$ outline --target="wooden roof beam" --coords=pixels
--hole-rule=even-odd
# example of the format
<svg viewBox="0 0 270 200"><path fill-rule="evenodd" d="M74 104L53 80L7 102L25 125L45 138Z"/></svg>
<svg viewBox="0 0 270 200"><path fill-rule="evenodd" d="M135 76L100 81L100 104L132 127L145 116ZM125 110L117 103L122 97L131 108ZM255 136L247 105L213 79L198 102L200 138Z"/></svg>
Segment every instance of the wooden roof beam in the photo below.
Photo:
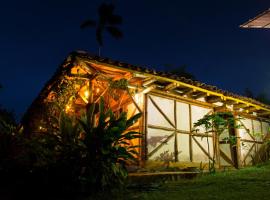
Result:
<svg viewBox="0 0 270 200"><path fill-rule="evenodd" d="M233 100L228 99L223 102L228 105L232 105L236 103L234 100Z"/></svg>
<svg viewBox="0 0 270 200"><path fill-rule="evenodd" d="M142 85L145 87L155 82L156 80L157 82L157 79L153 78L148 79L147 77L147 79L143 81Z"/></svg>
<svg viewBox="0 0 270 200"><path fill-rule="evenodd" d="M93 75L91 74L75 74L67 73L67 77L69 78L82 79L88 79L86 80L92 79Z"/></svg>
<svg viewBox="0 0 270 200"><path fill-rule="evenodd" d="M196 91L196 90L188 88L189 89L187 89L181 94L183 95L187 95L189 98L191 94Z"/></svg>
<svg viewBox="0 0 270 200"><path fill-rule="evenodd" d="M249 105L242 103L238 103L240 104L233 104L233 109L237 110L241 108L244 109L249 107Z"/></svg>
<svg viewBox="0 0 270 200"><path fill-rule="evenodd" d="M257 116L261 117L270 115L270 111L267 111L263 112L257 113Z"/></svg>
<svg viewBox="0 0 270 200"><path fill-rule="evenodd" d="M151 85L148 87L142 90L141 92L145 94L148 93L153 90L157 88L157 85L153 84L154 85Z"/></svg>
<svg viewBox="0 0 270 200"><path fill-rule="evenodd" d="M186 96L190 97L188 98L196 99L197 95L201 93L197 91L194 91Z"/></svg>
<svg viewBox="0 0 270 200"><path fill-rule="evenodd" d="M197 99L202 98L207 96L208 94L204 92L201 92L195 96L194 99Z"/></svg>
<svg viewBox="0 0 270 200"><path fill-rule="evenodd" d="M178 84L174 83L172 83L168 84L167 86L165 86L164 90L167 91L172 90L177 87L178 87Z"/></svg>
<svg viewBox="0 0 270 200"><path fill-rule="evenodd" d="M251 113L251 112L255 112L259 110L255 107L251 106L249 106L249 107L245 109L249 110L247 111Z"/></svg>
<svg viewBox="0 0 270 200"><path fill-rule="evenodd" d="M223 106L218 106L214 108L214 111L217 112L226 112L231 110L228 108L227 108L226 104L221 105Z"/></svg>
<svg viewBox="0 0 270 200"><path fill-rule="evenodd" d="M223 102L222 101L222 100L220 96L208 96L205 98L206 102L211 103Z"/></svg>

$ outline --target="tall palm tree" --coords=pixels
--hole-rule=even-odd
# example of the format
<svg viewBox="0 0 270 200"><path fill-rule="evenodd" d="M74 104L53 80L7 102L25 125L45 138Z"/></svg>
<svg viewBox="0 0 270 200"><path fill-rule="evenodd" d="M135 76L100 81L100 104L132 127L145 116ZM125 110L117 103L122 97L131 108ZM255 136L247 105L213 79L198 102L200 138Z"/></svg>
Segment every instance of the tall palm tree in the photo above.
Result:
<svg viewBox="0 0 270 200"><path fill-rule="evenodd" d="M103 47L103 34L105 30L112 36L117 39L119 39L123 37L123 33L122 32L117 26L122 24L122 17L119 15L114 14L115 5L111 4L103 3L99 6L98 11L98 19L97 21L90 19L87 20L82 23L80 27L83 29L90 27L95 27L96 29L96 39L98 43L99 47L99 54L100 56L100 52L102 45Z"/></svg>

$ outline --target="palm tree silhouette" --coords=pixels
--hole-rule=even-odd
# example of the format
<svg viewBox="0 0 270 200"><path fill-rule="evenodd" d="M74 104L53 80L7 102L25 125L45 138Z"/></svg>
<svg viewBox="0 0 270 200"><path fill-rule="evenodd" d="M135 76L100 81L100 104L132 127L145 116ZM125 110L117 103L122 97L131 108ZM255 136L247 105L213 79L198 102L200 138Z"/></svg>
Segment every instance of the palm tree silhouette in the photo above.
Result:
<svg viewBox="0 0 270 200"><path fill-rule="evenodd" d="M114 14L115 5L111 4L112 3L106 4L107 3L103 3L99 6L98 11L98 19L97 21L90 19L87 20L82 23L80 27L82 29L94 27L96 28L96 39L98 43L99 47L99 57L100 55L101 48L103 45L103 34L105 30L113 37L117 39L119 39L123 37L123 33L122 32L117 26L122 24L122 17L119 15Z"/></svg>

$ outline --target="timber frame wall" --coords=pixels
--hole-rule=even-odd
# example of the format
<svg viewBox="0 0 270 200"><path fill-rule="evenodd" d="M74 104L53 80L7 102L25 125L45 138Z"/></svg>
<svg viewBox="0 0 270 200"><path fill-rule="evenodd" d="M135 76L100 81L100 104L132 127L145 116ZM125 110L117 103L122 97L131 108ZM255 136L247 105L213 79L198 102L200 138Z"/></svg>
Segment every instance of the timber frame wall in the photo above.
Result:
<svg viewBox="0 0 270 200"><path fill-rule="evenodd" d="M268 133L270 114L270 107L253 99L237 95L231 93L206 84L167 73L160 72L108 59L90 55L82 51L71 53L57 71L53 78L47 83L37 98L30 107L23 119L22 123L24 126L25 130L39 130L41 121L43 120L40 113L44 113L44 102L54 101L53 96L61 96L60 86L67 80L81 80L82 84L78 86L77 97L76 101L72 102L72 106L76 107L85 106L88 100L97 102L101 96L109 96L108 85L105 80L111 79L115 81L123 79L128 81L128 91L118 91L119 94L117 99L108 99L107 104L117 110L127 111L129 116L139 112L143 112L143 117L131 129L143 132L143 139L137 142L143 147L140 149L141 161L142 165L151 159L156 161L156 157L160 157L161 153L167 151L168 155L172 157L175 162L181 162L183 158L187 162L206 162L214 156L219 167L226 166L242 166L250 164L250 156L258 151L264 140L268 137ZM228 111L233 113L236 117L241 116L246 119L254 119L250 121L246 120L243 123L245 128L242 130L235 130L237 141L236 153L232 151L232 147L228 144L224 144L221 139L214 134L209 134L207 138L201 129L197 132L192 131L195 116L202 118L204 114L221 111ZM161 117L165 124L155 124L150 121L158 117L156 116L149 116L152 111ZM89 88L90 91L98 91L87 100L82 93ZM263 138L256 138L251 134L258 130L259 128L263 134ZM181 113L187 113L185 119L186 123L181 125ZM157 101L164 102L172 107L170 110ZM206 140L212 141L210 150L206 145ZM246 150L240 146L244 143L249 144ZM223 138L230 133L224 132ZM179 111L178 107L187 111ZM153 145L150 147L151 139ZM185 125L185 129L180 127ZM156 139L154 134L156 129ZM152 134L152 138L148 137ZM182 143L185 139L186 143ZM184 144L185 148L181 148ZM172 149L165 148L166 146Z"/></svg>

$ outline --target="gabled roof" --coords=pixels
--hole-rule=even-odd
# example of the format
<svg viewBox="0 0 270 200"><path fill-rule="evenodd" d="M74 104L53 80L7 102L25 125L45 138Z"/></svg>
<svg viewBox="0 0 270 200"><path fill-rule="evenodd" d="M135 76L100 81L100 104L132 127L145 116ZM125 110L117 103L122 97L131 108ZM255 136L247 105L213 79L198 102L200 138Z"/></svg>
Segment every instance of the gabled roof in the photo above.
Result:
<svg viewBox="0 0 270 200"><path fill-rule="evenodd" d="M238 95L225 90L221 90L215 86L210 85L194 80L189 79L167 72L156 71L155 69L134 65L110 59L110 58L101 57L81 51L75 51L70 54L64 62L57 70L55 74L47 83L30 107L23 119L23 120L37 111L33 108L39 107L48 96L51 90L58 87L61 82L61 78L70 75L71 69L76 66L82 67L90 72L95 67L102 70L114 69L117 73L122 72L126 72L133 77L141 80L141 89L149 89L149 86L154 86L155 91L165 94L171 94L183 99L193 98L193 101L197 101L201 96L207 98L209 104L217 102L224 102L229 105L234 105L235 108L244 108L247 113L257 112L261 116L266 117L270 116L270 106L257 101L253 99Z"/></svg>
<svg viewBox="0 0 270 200"><path fill-rule="evenodd" d="M270 28L270 7L269 9L258 15L252 19L251 19L247 22L243 23L245 24L240 25L241 28Z"/></svg>

